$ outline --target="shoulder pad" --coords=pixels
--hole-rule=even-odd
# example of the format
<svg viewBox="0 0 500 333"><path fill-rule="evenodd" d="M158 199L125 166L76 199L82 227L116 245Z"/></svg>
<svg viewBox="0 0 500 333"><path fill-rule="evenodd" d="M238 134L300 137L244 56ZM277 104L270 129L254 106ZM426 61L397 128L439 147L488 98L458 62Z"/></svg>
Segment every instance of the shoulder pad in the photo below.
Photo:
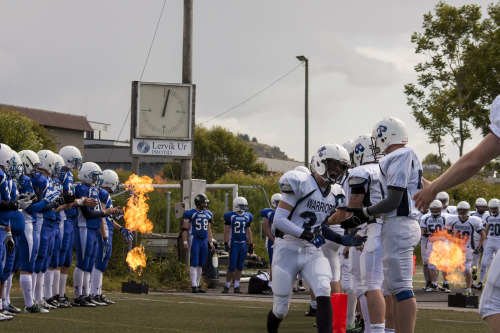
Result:
<svg viewBox="0 0 500 333"><path fill-rule="evenodd" d="M365 185L368 181L366 178L358 177L354 176L349 179L348 183L350 187L360 187Z"/></svg>

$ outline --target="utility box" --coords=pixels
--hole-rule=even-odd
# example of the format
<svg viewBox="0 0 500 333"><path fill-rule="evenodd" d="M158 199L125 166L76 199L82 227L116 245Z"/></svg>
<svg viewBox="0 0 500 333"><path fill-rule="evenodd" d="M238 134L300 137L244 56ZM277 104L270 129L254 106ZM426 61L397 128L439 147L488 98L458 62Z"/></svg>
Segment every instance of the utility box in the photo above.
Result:
<svg viewBox="0 0 500 333"><path fill-rule="evenodd" d="M457 293L454 295L448 295L448 306L451 307L472 308L478 308L478 296L472 295L465 295L461 293Z"/></svg>
<svg viewBox="0 0 500 333"><path fill-rule="evenodd" d="M140 293L148 294L149 289L149 285L145 282L140 283L136 283L136 281L132 280L128 282L122 282L122 293L127 293L142 294Z"/></svg>
<svg viewBox="0 0 500 333"><path fill-rule="evenodd" d="M175 217L178 218L182 218L185 211L190 209L190 203L180 202L174 204L175 213Z"/></svg>
<svg viewBox="0 0 500 333"><path fill-rule="evenodd" d="M195 207L194 202L194 198L199 194L206 194L206 180L194 179L190 180L183 180L183 199L182 201L186 203L190 203L190 207L189 208L185 207L186 210Z"/></svg>

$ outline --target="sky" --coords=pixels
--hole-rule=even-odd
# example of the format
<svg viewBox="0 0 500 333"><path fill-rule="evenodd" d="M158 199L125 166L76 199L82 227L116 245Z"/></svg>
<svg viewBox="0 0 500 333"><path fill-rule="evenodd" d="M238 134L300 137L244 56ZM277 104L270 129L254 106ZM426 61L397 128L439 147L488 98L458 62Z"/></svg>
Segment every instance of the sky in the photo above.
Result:
<svg viewBox="0 0 500 333"><path fill-rule="evenodd" d="M408 125L409 143L422 160L428 153L437 153L437 147L428 143L425 135L415 122L403 91L404 84L417 81L414 65L426 59L416 54L409 38L413 32L422 30L423 15L433 10L438 1L362 0L354 1L310 0L254 0L250 1L220 0L195 0L193 23L193 82L196 86L196 123L209 128L218 125L237 133L245 133L263 143L280 147L289 157L299 161L304 161L304 115L305 69L295 57L301 55L309 56L309 155L325 143L342 143L372 131L374 124L384 117L393 116L401 119ZM86 0L0 0L0 103L87 116L87 120L111 124L111 135L114 139L127 140L130 134L131 81L138 80L152 82L180 83L182 79L182 46L183 0L167 0L165 5L147 64L143 71L164 0ZM485 8L490 1L467 1L453 0L446 3L456 6L473 3ZM454 161L458 158L458 149L447 141L446 157ZM466 143L464 151L471 150L482 138L480 133L475 133L474 138ZM248 99L263 90L260 94L216 119L211 119ZM264 91L270 85L289 72L286 76Z"/></svg>

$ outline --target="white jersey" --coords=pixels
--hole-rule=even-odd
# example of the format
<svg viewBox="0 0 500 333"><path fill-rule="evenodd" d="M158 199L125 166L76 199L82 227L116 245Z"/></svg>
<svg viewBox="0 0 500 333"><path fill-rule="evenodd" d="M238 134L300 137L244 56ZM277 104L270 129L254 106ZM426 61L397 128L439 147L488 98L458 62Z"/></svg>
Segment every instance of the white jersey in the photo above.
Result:
<svg viewBox="0 0 500 333"><path fill-rule="evenodd" d="M489 225L489 229L487 237L487 239L496 241L500 239L500 214L495 215L489 215L483 218L483 223L485 227Z"/></svg>
<svg viewBox="0 0 500 333"><path fill-rule="evenodd" d="M379 162L381 173L381 181L383 190L386 194L388 189L403 190L403 197L399 207L390 212L382 214L385 217L407 216L414 219L417 219L418 214L413 197L416 192L423 187L422 182L423 169L420 161L412 149L408 147L404 147L396 150L383 157Z"/></svg>
<svg viewBox="0 0 500 333"><path fill-rule="evenodd" d="M308 229L312 232L319 230L323 222L333 213L337 206L345 200L344 192L340 186L335 187L329 186L325 189L321 189L314 178L312 174L308 174L298 171L293 170L284 174L279 181L279 185L281 192L286 193L293 194L295 202L286 202L294 207L290 213L289 220L297 226L303 229ZM276 235L279 236L281 232L276 231Z"/></svg>
<svg viewBox="0 0 500 333"><path fill-rule="evenodd" d="M484 218L488 216L489 216L489 212L486 212L481 215L481 214L476 211L474 211L469 214L470 216L474 216L479 217L482 221L482 226L483 230L485 226L484 222ZM480 240L480 235L477 233L475 233L474 236L474 240L475 244L478 244Z"/></svg>
<svg viewBox="0 0 500 333"><path fill-rule="evenodd" d="M421 217L420 223L420 227L424 229L428 235L430 235L436 231L444 230L446 225L446 217L442 215L435 217L431 214L429 213Z"/></svg>
<svg viewBox="0 0 500 333"><path fill-rule="evenodd" d="M350 196L351 192L356 189L363 188L365 194L363 202L363 207L369 207L381 201L385 196L380 179L380 166L376 163L371 163L356 167L350 171L348 181L348 196ZM383 221L379 220L377 221L380 223Z"/></svg>
<svg viewBox="0 0 500 333"><path fill-rule="evenodd" d="M469 249L470 248L475 249L477 244L476 245L473 237L475 233L479 233L484 230L481 219L473 216L469 216L465 222L461 221L458 215L450 215L446 217L446 228L452 231L456 234L460 234L462 238L463 237L468 237L469 240L467 245Z"/></svg>
<svg viewBox="0 0 500 333"><path fill-rule="evenodd" d="M493 134L500 138L500 95L495 98L495 99L492 104L489 117L490 121L490 123L489 127Z"/></svg>
<svg viewBox="0 0 500 333"><path fill-rule="evenodd" d="M347 207L347 202L345 194L345 192L342 186L338 184L334 184L331 186L332 192L337 199L337 203L338 203L336 208L341 208L343 209ZM341 224L335 224L333 225L329 225L330 229L341 235L343 235L345 231L340 225Z"/></svg>

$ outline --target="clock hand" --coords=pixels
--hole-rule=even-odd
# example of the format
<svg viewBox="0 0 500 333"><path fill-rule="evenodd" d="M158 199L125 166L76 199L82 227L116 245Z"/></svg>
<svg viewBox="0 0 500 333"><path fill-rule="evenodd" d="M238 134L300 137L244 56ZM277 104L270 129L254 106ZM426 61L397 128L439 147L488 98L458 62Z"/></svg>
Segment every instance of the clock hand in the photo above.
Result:
<svg viewBox="0 0 500 333"><path fill-rule="evenodd" d="M170 92L170 88L167 93L167 94L163 110L162 115L163 118L165 115L168 102Z"/></svg>

